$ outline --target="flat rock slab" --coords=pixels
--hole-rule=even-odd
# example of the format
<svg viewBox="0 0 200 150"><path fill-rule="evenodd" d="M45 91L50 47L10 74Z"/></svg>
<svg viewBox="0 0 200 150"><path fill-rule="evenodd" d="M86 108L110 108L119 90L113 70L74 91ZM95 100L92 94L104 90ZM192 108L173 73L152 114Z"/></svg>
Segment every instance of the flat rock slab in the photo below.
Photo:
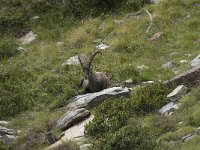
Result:
<svg viewBox="0 0 200 150"><path fill-rule="evenodd" d="M10 129L0 126L0 135L14 135L14 130Z"/></svg>
<svg viewBox="0 0 200 150"><path fill-rule="evenodd" d="M87 117L89 117L90 113L89 111L83 108L78 108L80 109L72 110L67 112L59 119L57 123L57 127L61 129L61 130L65 130L79 122L83 120Z"/></svg>
<svg viewBox="0 0 200 150"><path fill-rule="evenodd" d="M54 144L47 148L46 150L50 150L56 148L63 143L67 141L78 141L82 136L82 138L84 137L85 125L94 119L94 117L92 114L90 117L76 125L72 127L65 131L65 135L58 141Z"/></svg>
<svg viewBox="0 0 200 150"><path fill-rule="evenodd" d="M187 87L183 86L185 85L181 85L179 86L173 90L170 94L167 95L167 97L170 101L175 102L176 101L180 98L185 94L186 94L188 90Z"/></svg>
<svg viewBox="0 0 200 150"><path fill-rule="evenodd" d="M178 109L178 105L173 102L170 102L164 106L160 109L158 111L159 113L164 114L168 114L170 110L171 111L173 109Z"/></svg>
<svg viewBox="0 0 200 150"><path fill-rule="evenodd" d="M24 36L20 38L19 39L20 42L22 42L22 44L29 44L35 40L36 40L37 36L36 34L35 34L31 31L29 32Z"/></svg>
<svg viewBox="0 0 200 150"><path fill-rule="evenodd" d="M194 67L199 66L200 66L200 54L195 58L189 63Z"/></svg>
<svg viewBox="0 0 200 150"><path fill-rule="evenodd" d="M193 87L199 83L200 79L200 66L196 67L195 67L179 75L178 75L171 79L164 82L165 85L169 86L173 86L173 85L177 86L182 85Z"/></svg>
<svg viewBox="0 0 200 150"><path fill-rule="evenodd" d="M110 97L114 97L125 96L129 94L129 89L127 88L117 87L113 87L111 88L105 89L99 92L91 93L75 96L75 97L71 99L71 102L68 106L68 107L73 108L83 108L83 107L87 108L91 108L95 106L100 103L106 99Z"/></svg>
<svg viewBox="0 0 200 150"><path fill-rule="evenodd" d="M109 47L109 46L105 44L101 44L95 47L100 50L108 49Z"/></svg>

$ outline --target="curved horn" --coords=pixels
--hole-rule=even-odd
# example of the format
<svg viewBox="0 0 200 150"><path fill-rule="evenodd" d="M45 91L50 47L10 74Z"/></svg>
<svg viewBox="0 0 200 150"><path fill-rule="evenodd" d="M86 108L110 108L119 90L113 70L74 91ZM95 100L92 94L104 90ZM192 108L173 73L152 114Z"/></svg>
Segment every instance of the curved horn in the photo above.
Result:
<svg viewBox="0 0 200 150"><path fill-rule="evenodd" d="M84 67L84 66L82 62L81 56L79 55L78 54L78 59L80 64L82 67L83 69Z"/></svg>
<svg viewBox="0 0 200 150"><path fill-rule="evenodd" d="M94 58L98 53L102 55L102 54L98 49L96 52L95 50L91 56L90 55L89 61L87 65L89 67L90 67Z"/></svg>

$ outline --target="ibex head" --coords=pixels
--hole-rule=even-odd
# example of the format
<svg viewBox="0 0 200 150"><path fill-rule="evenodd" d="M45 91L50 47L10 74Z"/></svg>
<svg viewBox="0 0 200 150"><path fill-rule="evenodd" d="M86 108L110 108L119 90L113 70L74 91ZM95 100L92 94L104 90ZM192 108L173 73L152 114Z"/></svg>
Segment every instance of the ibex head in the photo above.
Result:
<svg viewBox="0 0 200 150"><path fill-rule="evenodd" d="M89 58L88 63L85 64L83 63L80 55L79 54L78 59L82 67L84 75L84 79L86 79L87 80L91 74L92 73L91 66L92 62L94 58L98 53L102 55L102 53L98 50L94 51L93 53Z"/></svg>

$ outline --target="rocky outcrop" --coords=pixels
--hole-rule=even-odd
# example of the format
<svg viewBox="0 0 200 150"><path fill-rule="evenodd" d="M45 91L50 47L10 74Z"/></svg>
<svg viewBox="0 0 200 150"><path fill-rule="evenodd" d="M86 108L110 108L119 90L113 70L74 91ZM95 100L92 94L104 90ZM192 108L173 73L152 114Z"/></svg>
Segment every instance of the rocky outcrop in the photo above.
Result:
<svg viewBox="0 0 200 150"><path fill-rule="evenodd" d="M67 65L75 65L79 64L78 55L77 55L70 57L68 60L63 63L62 64L63 67Z"/></svg>
<svg viewBox="0 0 200 150"><path fill-rule="evenodd" d="M117 87L113 87L111 88L105 89L99 92L91 93L75 96L75 97L71 99L71 103L67 106L72 109L77 108L91 108L100 103L106 99L110 97L114 97L127 96L129 93L129 89L127 88Z"/></svg>
<svg viewBox="0 0 200 150"><path fill-rule="evenodd" d="M200 54L189 63L194 67L200 66Z"/></svg>
<svg viewBox="0 0 200 150"><path fill-rule="evenodd" d="M76 125L72 127L65 131L64 136L58 141L46 149L46 150L50 150L58 147L64 143L64 142L72 140L75 141L77 141L83 138L84 138L85 125L94 119L94 117L92 114L90 117Z"/></svg>
<svg viewBox="0 0 200 150"><path fill-rule="evenodd" d="M6 144L9 144L13 142L16 138L14 130L10 129L0 126L0 141Z"/></svg>
<svg viewBox="0 0 200 150"><path fill-rule="evenodd" d="M166 115L171 115L172 114L174 110L178 109L178 105L173 102L170 102L164 106L160 109L157 111L161 114Z"/></svg>
<svg viewBox="0 0 200 150"><path fill-rule="evenodd" d="M171 86L175 85L176 86L183 85L187 86L192 87L198 84L200 80L200 66L196 67L195 67L181 74L176 76L173 78L164 82L165 85L167 86Z"/></svg>
<svg viewBox="0 0 200 150"><path fill-rule="evenodd" d="M29 32L24 36L20 38L19 37L19 41L23 44L29 44L34 41L36 40L37 36L36 34L35 34L31 31Z"/></svg>
<svg viewBox="0 0 200 150"><path fill-rule="evenodd" d="M67 112L59 119L57 123L57 127L61 129L61 130L65 130L74 125L83 120L87 117L89 117L90 113L89 111L83 108L78 108L80 109L72 110Z"/></svg>
<svg viewBox="0 0 200 150"><path fill-rule="evenodd" d="M167 95L167 98L172 102L174 102L181 98L184 94L186 94L188 90L186 86L182 85L179 86L173 90L170 94Z"/></svg>

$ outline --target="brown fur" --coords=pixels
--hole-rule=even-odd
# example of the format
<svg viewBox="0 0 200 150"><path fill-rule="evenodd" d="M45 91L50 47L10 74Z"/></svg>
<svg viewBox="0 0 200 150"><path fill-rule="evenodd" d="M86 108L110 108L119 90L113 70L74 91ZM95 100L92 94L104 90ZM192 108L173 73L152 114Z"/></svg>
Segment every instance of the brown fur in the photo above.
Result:
<svg viewBox="0 0 200 150"><path fill-rule="evenodd" d="M82 81L81 82L81 86L84 88L85 92L85 93L96 92L100 91L109 87L110 86L110 82L108 78L105 73L101 72L97 72L92 70L91 67L92 62L93 58L97 55L96 54L100 53L101 55L101 52L99 51L95 51L91 56L88 63L85 65L84 66L81 59L79 55L79 61L82 67L84 73L84 77Z"/></svg>

